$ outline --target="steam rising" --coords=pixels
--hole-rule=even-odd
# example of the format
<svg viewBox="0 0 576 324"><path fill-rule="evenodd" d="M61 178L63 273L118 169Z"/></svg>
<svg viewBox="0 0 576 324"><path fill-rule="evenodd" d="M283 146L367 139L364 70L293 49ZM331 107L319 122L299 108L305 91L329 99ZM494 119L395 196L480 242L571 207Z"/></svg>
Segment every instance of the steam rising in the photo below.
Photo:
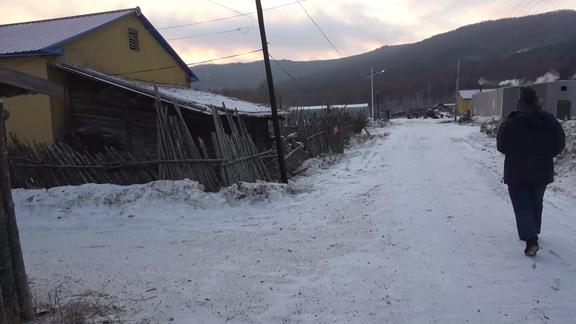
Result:
<svg viewBox="0 0 576 324"><path fill-rule="evenodd" d="M559 73L553 70L549 72L548 72L542 76L541 76L535 80L534 84L538 84L552 82L557 81L560 77Z"/></svg>
<svg viewBox="0 0 576 324"><path fill-rule="evenodd" d="M515 79L505 80L498 83L498 86L502 87L511 86L520 86L530 84L539 84L553 82L559 80L560 76L558 72L554 70L550 70L552 71L547 72L533 81L524 79ZM478 81L482 85L480 82L486 79L482 78ZM576 79L576 74L571 78Z"/></svg>
<svg viewBox="0 0 576 324"><path fill-rule="evenodd" d="M504 87L505 86L519 86L523 84L524 84L524 80L516 79L512 79L510 80L500 81L502 82L498 83L498 86Z"/></svg>
<svg viewBox="0 0 576 324"><path fill-rule="evenodd" d="M498 84L497 83L497 82L486 79L482 77L478 80L478 84L481 86L486 86L486 85L490 86Z"/></svg>

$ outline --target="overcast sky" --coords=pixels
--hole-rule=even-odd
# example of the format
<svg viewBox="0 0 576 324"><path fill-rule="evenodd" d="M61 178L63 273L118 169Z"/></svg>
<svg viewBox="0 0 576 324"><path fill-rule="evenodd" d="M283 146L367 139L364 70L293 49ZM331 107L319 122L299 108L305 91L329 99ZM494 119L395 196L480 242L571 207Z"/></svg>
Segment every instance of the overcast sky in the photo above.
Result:
<svg viewBox="0 0 576 324"><path fill-rule="evenodd" d="M347 0L299 0L344 57L369 51L384 45L392 45L413 42L469 24L491 19L540 13L560 9L576 9L576 0L379 0L369 1ZM261 48L254 0L195 0L191 1L153 0L129 0L73 1L67 0L0 0L0 24L52 18L140 6L145 16L153 23L188 64L250 51ZM308 60L338 58L338 54L322 36L295 0L262 0L271 53L275 59ZM261 58L261 53L254 53L213 63L223 63L253 61ZM238 17L210 22L206 21L232 16ZM175 28L163 28L188 24L192 25ZM238 12L249 14L239 16Z"/></svg>

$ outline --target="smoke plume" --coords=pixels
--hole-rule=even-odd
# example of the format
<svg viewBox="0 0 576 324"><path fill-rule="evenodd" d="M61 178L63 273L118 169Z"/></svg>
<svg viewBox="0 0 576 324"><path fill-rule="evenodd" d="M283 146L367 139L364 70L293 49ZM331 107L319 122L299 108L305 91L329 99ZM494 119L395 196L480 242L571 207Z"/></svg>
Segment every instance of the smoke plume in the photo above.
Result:
<svg viewBox="0 0 576 324"><path fill-rule="evenodd" d="M498 86L502 87L511 86L520 86L530 84L539 84L553 82L559 80L560 75L557 71L553 70L547 72L533 81L532 80L518 79L512 79L499 82ZM576 73L573 77L573 79L576 79Z"/></svg>
<svg viewBox="0 0 576 324"><path fill-rule="evenodd" d="M486 79L482 77L478 80L478 84L483 87L484 86L492 86L497 85L497 82Z"/></svg>
<svg viewBox="0 0 576 324"><path fill-rule="evenodd" d="M524 80L516 79L511 79L509 80L501 81L499 84L498 82L498 86L504 87L507 86L519 86L523 84L524 82Z"/></svg>
<svg viewBox="0 0 576 324"><path fill-rule="evenodd" d="M559 73L553 70L546 73L542 76L538 77L534 83L534 84L538 84L552 82L557 81L560 77Z"/></svg>

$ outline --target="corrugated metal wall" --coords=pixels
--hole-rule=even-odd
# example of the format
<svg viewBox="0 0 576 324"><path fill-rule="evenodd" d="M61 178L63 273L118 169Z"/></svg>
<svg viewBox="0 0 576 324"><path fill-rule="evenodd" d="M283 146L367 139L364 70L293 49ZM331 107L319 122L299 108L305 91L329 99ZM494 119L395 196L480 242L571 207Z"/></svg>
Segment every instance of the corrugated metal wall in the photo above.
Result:
<svg viewBox="0 0 576 324"><path fill-rule="evenodd" d="M518 102L521 87L506 87L479 93L473 96L472 105L472 113L476 116L490 116L498 118L506 117L513 111L517 109ZM571 116L575 116L576 96L576 80L565 80L542 84L537 84L531 85L536 91L540 99L540 103L544 110L558 116L558 100L567 100L572 103Z"/></svg>

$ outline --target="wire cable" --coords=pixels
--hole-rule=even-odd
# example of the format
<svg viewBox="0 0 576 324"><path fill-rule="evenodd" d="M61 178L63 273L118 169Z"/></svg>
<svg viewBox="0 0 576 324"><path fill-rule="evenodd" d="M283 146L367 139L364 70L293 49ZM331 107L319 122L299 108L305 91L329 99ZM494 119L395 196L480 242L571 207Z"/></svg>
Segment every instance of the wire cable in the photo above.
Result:
<svg viewBox="0 0 576 324"><path fill-rule="evenodd" d="M567 0L563 0L553 11L557 11L562 9L562 7L564 4L565 2L566 4Z"/></svg>
<svg viewBox="0 0 576 324"><path fill-rule="evenodd" d="M224 5L212 0L207 0L211 3L221 7L238 14L242 16L244 16L252 20L254 20L254 18L247 13L243 13L239 11Z"/></svg>
<svg viewBox="0 0 576 324"><path fill-rule="evenodd" d="M502 1L500 6L495 11L494 10L490 16L491 17L490 20L494 20L496 18L496 14L503 9L504 9L505 5L511 1L509 0L504 0L506 1Z"/></svg>
<svg viewBox="0 0 576 324"><path fill-rule="evenodd" d="M204 61L197 62L193 63L187 63L188 66L192 66L202 64L208 63L212 62L226 59L233 58L250 54L260 52L263 50L261 49L255 49L257 50L247 51L249 52L240 53L222 57L217 58Z"/></svg>
<svg viewBox="0 0 576 324"><path fill-rule="evenodd" d="M216 61L228 59L246 55L262 51L262 49L257 49L251 51L220 57L208 60L191 63L186 63L187 66L191 66L208 63ZM131 71L119 73L109 74L118 76L125 75L140 73L151 72L155 71L162 70L177 68L182 67L179 65L173 65L169 66L164 66L162 67Z"/></svg>
<svg viewBox="0 0 576 324"><path fill-rule="evenodd" d="M186 36L172 38L168 38L165 40L170 41L186 39L196 38L208 36L218 35L231 33L236 32L241 32L249 30L249 27L241 27L233 29L216 32L201 34Z"/></svg>
<svg viewBox="0 0 576 324"><path fill-rule="evenodd" d="M537 7L533 9L536 11L537 11L545 9L553 0L545 0L547 1L543 1L536 6Z"/></svg>
<svg viewBox="0 0 576 324"><path fill-rule="evenodd" d="M162 30L173 29L192 26L222 21L236 18L248 15L251 15L257 13L254 11L252 12L242 13L235 15L223 17L215 18L203 21L185 24L176 25L172 26L168 26L157 28L157 30ZM299 2L295 1L293 2L287 3L263 9L265 11L273 10L294 5ZM308 0L301 0L306 1Z"/></svg>
<svg viewBox="0 0 576 324"><path fill-rule="evenodd" d="M270 58L274 61L277 66L291 79L301 90L306 91L305 87L301 84L299 80L295 77L282 66L278 60L277 60L269 53Z"/></svg>
<svg viewBox="0 0 576 324"><path fill-rule="evenodd" d="M527 0L520 0L516 6L510 11L508 13L506 16L511 17L515 16L513 15L520 7L521 9L522 4Z"/></svg>
<svg viewBox="0 0 576 324"><path fill-rule="evenodd" d="M534 8L538 6L542 1L543 0L532 0L523 8L525 9L520 10L516 16L525 16L530 15L530 14Z"/></svg>
<svg viewBox="0 0 576 324"><path fill-rule="evenodd" d="M343 57L343 56L339 50L336 47L319 25L318 25L314 19L302 4L300 0L297 0L297 2L302 9L306 14L311 21L316 27L322 35L327 41L330 45L338 54L342 59Z"/></svg>

